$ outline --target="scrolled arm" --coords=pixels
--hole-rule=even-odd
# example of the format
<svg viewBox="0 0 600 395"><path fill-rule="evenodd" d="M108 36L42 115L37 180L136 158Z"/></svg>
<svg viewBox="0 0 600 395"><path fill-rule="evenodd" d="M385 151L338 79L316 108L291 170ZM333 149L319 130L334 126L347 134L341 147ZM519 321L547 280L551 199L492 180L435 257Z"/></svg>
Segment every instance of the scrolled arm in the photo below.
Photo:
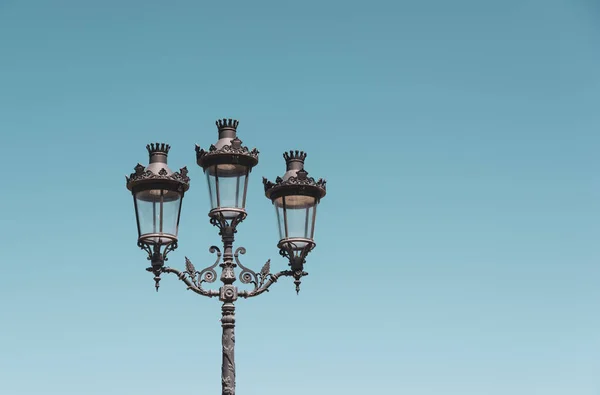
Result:
<svg viewBox="0 0 600 395"><path fill-rule="evenodd" d="M237 293L241 297L249 297L256 296L268 290L271 284L275 282L278 278L287 272L284 271L274 275L270 273L270 260L269 258L259 272L255 272L242 264L239 259L239 255L247 253L245 247L238 247L235 252L234 256L237 266L242 269L239 278L242 284L251 284L255 287L249 291L242 291Z"/></svg>
<svg viewBox="0 0 600 395"><path fill-rule="evenodd" d="M260 286L251 291L240 291L238 294L239 297L248 298L260 295L261 294L268 290L270 286L274 283L282 276L293 276L293 272L289 270L285 270L278 273L269 275L269 279Z"/></svg>
<svg viewBox="0 0 600 395"><path fill-rule="evenodd" d="M213 255L215 252L217 257L214 264L200 271L196 271L195 267L189 259L185 256L185 263L186 269L184 272L168 267L164 267L160 270L164 273L173 273L188 286L188 289L193 291L198 294L210 297L219 296L219 291L213 290L207 290L202 287L203 282L211 283L215 281L217 277L217 275L214 269L218 264L221 257L221 253L218 247L212 245L209 250Z"/></svg>
<svg viewBox="0 0 600 395"><path fill-rule="evenodd" d="M197 286L190 280L186 274L176 269L168 267L163 267L161 272L167 273L171 273L177 275L177 277L187 285L189 290L191 290L196 293L205 296L210 297L219 296L219 291L213 290L206 290L202 288L201 283Z"/></svg>

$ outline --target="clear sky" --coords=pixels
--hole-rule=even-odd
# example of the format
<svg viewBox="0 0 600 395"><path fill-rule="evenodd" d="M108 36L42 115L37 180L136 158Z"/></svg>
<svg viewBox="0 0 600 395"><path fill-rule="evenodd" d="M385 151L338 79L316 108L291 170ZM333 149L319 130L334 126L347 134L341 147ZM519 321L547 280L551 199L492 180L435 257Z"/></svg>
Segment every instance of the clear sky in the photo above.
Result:
<svg viewBox="0 0 600 395"><path fill-rule="evenodd" d="M147 163L146 143L158 141L172 144L169 164L175 169L187 164L193 182L183 204L179 249L170 255L169 266L183 268L186 255L200 268L213 263L208 247L221 241L208 220L209 199L202 171L195 165L194 143L207 147L218 139L214 120L223 117L240 119L239 138L261 151L260 162L250 178L247 220L239 227L238 242L249 250L242 262L258 270L269 257L274 271L286 268L278 254L275 212L263 193L261 177L283 175L285 149L307 150L306 168L312 176L328 178L328 194L318 210L315 251L309 256L300 296L296 296L291 279L280 280L267 295L237 302L236 354L238 394L600 395L600 184L600 2L592 0L238 1L0 1L0 130L3 147L0 163L4 178L0 215L0 393L4 395L156 395L181 393L220 394L220 302L191 294L175 277L165 277L157 294L143 252L138 249L132 200L124 180L138 162Z"/></svg>

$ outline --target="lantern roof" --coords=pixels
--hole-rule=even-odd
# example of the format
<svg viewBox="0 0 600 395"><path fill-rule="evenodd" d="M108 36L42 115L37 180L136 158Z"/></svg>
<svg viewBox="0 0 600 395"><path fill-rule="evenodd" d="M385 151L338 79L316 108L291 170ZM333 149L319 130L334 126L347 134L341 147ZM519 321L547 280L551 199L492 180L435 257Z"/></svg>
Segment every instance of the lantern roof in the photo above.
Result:
<svg viewBox="0 0 600 395"><path fill-rule="evenodd" d="M148 166L146 167L139 163L135 166L134 171L128 178L126 175L126 182L127 188L131 191L139 186L156 183L164 183L171 184L179 190L183 192L188 191L190 179L188 175L187 167L183 167L177 172L173 172L167 165L167 158L170 146L164 143L151 143L146 146L150 157Z"/></svg>
<svg viewBox="0 0 600 395"><path fill-rule="evenodd" d="M282 196L297 195L302 195L313 196L318 199L323 198L326 194L326 180L322 179L315 180L313 177L309 177L307 172L304 168L304 162L307 155L305 152L296 150L284 153L283 156L286 161L287 170L283 177L277 177L274 183L263 177L263 182L267 198L271 199L275 199Z"/></svg>
<svg viewBox="0 0 600 395"><path fill-rule="evenodd" d="M210 166L220 164L239 164L252 168L258 164L258 157L259 151L255 148L251 150L248 147L242 146L242 142L237 136L237 127L240 123L235 119L224 119L216 121L219 135L219 139L215 144L211 145L207 151L196 145L197 164L205 169Z"/></svg>

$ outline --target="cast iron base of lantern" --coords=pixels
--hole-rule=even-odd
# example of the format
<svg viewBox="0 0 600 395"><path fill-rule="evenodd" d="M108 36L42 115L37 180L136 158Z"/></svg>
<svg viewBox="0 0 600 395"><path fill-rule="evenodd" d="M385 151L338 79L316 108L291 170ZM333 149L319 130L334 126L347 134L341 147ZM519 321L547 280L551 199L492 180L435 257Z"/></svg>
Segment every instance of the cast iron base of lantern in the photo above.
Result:
<svg viewBox="0 0 600 395"><path fill-rule="evenodd" d="M286 172L273 183L263 178L265 194L272 202L276 210L280 239L277 245L280 255L288 260L289 269L271 273L270 260L265 263L260 271L256 272L243 265L238 258L247 251L244 247L233 248L238 225L246 218L246 198L250 172L258 163L258 150L248 150L237 136L238 120L223 119L216 122L219 135L219 140L206 151L196 145L196 160L206 174L211 207L209 213L210 223L219 229L223 249L213 245L208 250L217 256L213 264L201 270L197 270L189 258L185 257L185 270L181 271L165 266L168 254L177 248L177 235L183 197L189 186L188 169L184 167L178 172L173 172L167 167L168 145L156 143L147 145L151 163L146 167L139 163L127 180L127 187L133 194L138 233L138 246L147 252L151 266L145 269L154 274L155 285L157 292L162 273L175 274L192 292L209 297L218 297L222 303L222 395L235 395L234 329L235 325L235 301L239 298L251 298L266 292L280 277L292 277L298 293L302 278L308 274L304 271L307 255L315 248L314 233L317 206L326 193L325 180L310 178L304 169L305 153L301 151L285 152ZM221 268L220 278L222 285L217 289L207 289L206 285L217 281L217 265ZM233 284L237 278L251 289L241 290Z"/></svg>

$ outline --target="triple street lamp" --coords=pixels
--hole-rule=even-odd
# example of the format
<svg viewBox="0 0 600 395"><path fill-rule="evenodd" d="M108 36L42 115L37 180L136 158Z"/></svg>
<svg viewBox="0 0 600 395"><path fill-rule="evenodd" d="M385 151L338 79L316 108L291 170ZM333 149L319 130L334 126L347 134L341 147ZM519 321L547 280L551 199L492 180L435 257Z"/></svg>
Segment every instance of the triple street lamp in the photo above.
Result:
<svg viewBox="0 0 600 395"><path fill-rule="evenodd" d="M234 302L239 298L248 298L260 295L281 277L292 276L298 293L302 277L308 274L303 270L307 255L315 247L314 234L317 206L326 193L325 179L314 180L304 169L305 153L301 151L284 152L287 168L285 174L273 183L263 178L265 194L275 206L280 236L278 246L280 255L288 259L290 268L274 274L270 273L270 259L258 273L246 267L239 261L239 255L247 252L243 246L233 250L234 237L238 226L247 216L245 209L249 175L253 167L257 165L259 152L255 149L249 150L237 136L238 121L230 119L217 120L219 140L206 151L196 146L197 163L206 174L211 207L209 213L210 223L218 228L223 243L223 253L217 246L211 246L209 251L217 255L216 261L210 266L198 271L186 256L186 271L181 271L165 266L168 253L177 248L177 237L183 197L189 186L188 170L185 166L177 172L171 171L166 164L170 146L163 143L147 144L150 159L148 167L138 164L127 180L127 188L132 192L138 229L138 246L147 252L151 265L146 270L153 273L157 292L162 273L173 273L195 293L209 297L218 297L222 303L222 395L235 395L234 330L235 325ZM215 282L217 265L221 267L220 281L224 284L217 290L203 288L203 284ZM235 269L238 265L241 270L238 277L242 284L251 284L251 290L240 290L232 284L236 281Z"/></svg>

